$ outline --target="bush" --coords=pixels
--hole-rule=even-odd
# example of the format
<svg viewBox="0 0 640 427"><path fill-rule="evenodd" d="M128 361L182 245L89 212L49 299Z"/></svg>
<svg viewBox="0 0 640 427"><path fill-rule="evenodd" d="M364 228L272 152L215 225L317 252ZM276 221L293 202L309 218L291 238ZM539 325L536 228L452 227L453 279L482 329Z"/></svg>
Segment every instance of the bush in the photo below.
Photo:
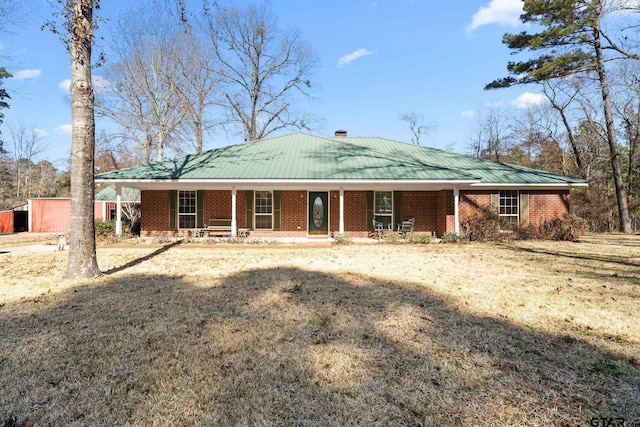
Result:
<svg viewBox="0 0 640 427"><path fill-rule="evenodd" d="M588 227L587 223L584 219L572 214L566 214L561 218L553 218L543 223L539 228L539 238L548 240L565 241L577 241L581 235L587 231Z"/></svg>
<svg viewBox="0 0 640 427"><path fill-rule="evenodd" d="M446 233L442 236L441 241L445 243L457 243L461 241L462 239L457 233L449 232L450 233Z"/></svg>
<svg viewBox="0 0 640 427"><path fill-rule="evenodd" d="M484 242L487 241L504 241L507 237L507 233L500 233L500 224L498 214L489 208L481 208L480 211L475 213L460 223L462 234L470 241Z"/></svg>
<svg viewBox="0 0 640 427"><path fill-rule="evenodd" d="M96 235L100 237L105 237L111 235L115 235L115 221L104 221L96 218L95 223L95 227Z"/></svg>
<svg viewBox="0 0 640 427"><path fill-rule="evenodd" d="M534 226L518 227L511 231L500 231L499 215L490 209L485 208L460 223L464 236L470 241L487 242L485 241L501 242L509 240L532 240L536 239L543 240L570 241L576 241L588 228L587 222L578 216L570 214L566 214L561 217L556 217L548 220L536 227Z"/></svg>
<svg viewBox="0 0 640 427"><path fill-rule="evenodd" d="M353 243L353 238L350 236L346 234L337 234L332 238L334 239L333 244L338 245L349 245Z"/></svg>
<svg viewBox="0 0 640 427"><path fill-rule="evenodd" d="M408 237L408 241L409 243L418 244L427 244L431 243L433 239L431 235L425 234L412 234Z"/></svg>

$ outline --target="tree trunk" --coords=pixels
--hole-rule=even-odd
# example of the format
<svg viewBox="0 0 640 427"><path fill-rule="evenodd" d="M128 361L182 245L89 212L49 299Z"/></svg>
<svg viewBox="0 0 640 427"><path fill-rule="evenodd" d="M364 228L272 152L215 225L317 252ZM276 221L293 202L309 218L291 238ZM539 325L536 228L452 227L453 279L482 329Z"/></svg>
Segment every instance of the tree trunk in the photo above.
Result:
<svg viewBox="0 0 640 427"><path fill-rule="evenodd" d="M70 249L67 267L65 275L65 279L93 278L99 275L100 271L97 264L94 217L94 161L95 139L94 106L94 96L91 79L91 51L93 24L92 14L93 10L93 0L74 0L72 5L73 13L69 24L70 36L69 50L71 59L72 148L71 157L71 220L69 245Z"/></svg>
<svg viewBox="0 0 640 427"><path fill-rule="evenodd" d="M621 170L619 151L618 149L615 125L613 117L611 101L609 91L609 87L604 65L604 59L602 47L600 40L600 33L598 28L594 28L594 45L596 56L596 65L602 96L608 143L610 151L610 156L617 199L617 203L619 216L619 231L626 233L631 233L632 231L627 198Z"/></svg>

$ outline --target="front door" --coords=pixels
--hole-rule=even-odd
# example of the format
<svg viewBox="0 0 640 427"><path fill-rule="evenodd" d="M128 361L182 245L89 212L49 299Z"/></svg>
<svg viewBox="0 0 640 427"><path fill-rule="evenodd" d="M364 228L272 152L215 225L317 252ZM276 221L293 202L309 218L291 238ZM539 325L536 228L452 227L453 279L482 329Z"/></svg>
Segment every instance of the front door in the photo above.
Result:
<svg viewBox="0 0 640 427"><path fill-rule="evenodd" d="M308 213L309 211L308 231L309 235L322 235L327 236L328 234L328 192L309 192L309 206Z"/></svg>

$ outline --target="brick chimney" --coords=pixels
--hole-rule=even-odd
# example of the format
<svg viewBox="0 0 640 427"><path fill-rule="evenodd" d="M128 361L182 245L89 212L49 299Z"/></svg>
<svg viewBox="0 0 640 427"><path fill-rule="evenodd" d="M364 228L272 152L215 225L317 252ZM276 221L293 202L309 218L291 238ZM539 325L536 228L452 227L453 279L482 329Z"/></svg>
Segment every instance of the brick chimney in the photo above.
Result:
<svg viewBox="0 0 640 427"><path fill-rule="evenodd" d="M346 138L347 136L347 131L345 130L336 130L335 133L335 137L338 138Z"/></svg>

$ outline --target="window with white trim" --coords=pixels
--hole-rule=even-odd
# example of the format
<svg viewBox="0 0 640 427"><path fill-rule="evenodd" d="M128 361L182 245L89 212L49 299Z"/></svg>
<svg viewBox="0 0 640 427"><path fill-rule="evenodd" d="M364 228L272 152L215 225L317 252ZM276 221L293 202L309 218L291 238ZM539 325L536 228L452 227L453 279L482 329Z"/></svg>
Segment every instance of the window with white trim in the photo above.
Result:
<svg viewBox="0 0 640 427"><path fill-rule="evenodd" d="M196 228L197 197L197 191L184 191L180 190L178 194L178 223L180 229Z"/></svg>
<svg viewBox="0 0 640 427"><path fill-rule="evenodd" d="M273 228L273 191L255 191L255 208L254 212L255 222L255 229L270 230Z"/></svg>
<svg viewBox="0 0 640 427"><path fill-rule="evenodd" d="M519 223L519 190L500 190L499 199L499 216L501 228L508 229L512 229L517 227Z"/></svg>
<svg viewBox="0 0 640 427"><path fill-rule="evenodd" d="M393 191L374 191L374 215L375 219L382 222L385 228L392 224L393 206Z"/></svg>

